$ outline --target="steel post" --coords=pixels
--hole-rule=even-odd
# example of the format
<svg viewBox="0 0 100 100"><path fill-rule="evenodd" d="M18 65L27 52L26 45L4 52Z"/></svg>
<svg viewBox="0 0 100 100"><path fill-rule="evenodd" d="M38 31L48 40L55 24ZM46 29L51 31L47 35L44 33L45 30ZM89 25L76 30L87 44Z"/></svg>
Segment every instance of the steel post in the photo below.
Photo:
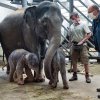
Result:
<svg viewBox="0 0 100 100"><path fill-rule="evenodd" d="M74 6L73 7L74 3L73 0L68 0L69 2L69 13L71 14L73 12ZM70 24L72 24L71 21Z"/></svg>
<svg viewBox="0 0 100 100"><path fill-rule="evenodd" d="M22 7L25 8L27 7L27 0L22 0Z"/></svg>

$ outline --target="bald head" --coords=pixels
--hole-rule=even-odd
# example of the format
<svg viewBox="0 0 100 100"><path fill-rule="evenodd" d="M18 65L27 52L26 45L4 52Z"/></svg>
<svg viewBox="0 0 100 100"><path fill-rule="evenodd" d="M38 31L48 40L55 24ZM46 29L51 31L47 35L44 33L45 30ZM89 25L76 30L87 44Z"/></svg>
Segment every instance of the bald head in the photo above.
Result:
<svg viewBox="0 0 100 100"><path fill-rule="evenodd" d="M88 7L88 13L90 18L93 19L97 19L99 15L99 7L95 5L92 5Z"/></svg>
<svg viewBox="0 0 100 100"><path fill-rule="evenodd" d="M95 5L92 5L88 7L88 13L90 13L94 11L100 12L99 11L99 7Z"/></svg>

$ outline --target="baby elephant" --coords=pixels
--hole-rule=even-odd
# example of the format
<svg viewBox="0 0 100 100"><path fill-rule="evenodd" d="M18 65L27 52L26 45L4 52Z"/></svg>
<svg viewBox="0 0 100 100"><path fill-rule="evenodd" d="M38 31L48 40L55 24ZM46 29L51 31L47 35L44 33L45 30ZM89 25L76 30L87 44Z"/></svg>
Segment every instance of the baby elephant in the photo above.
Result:
<svg viewBox="0 0 100 100"><path fill-rule="evenodd" d="M49 83L50 84L52 88L56 88L57 86L57 82L59 81L58 78L58 72L60 71L63 83L63 87L64 89L68 89L69 88L66 75L65 61L65 56L63 51L60 47L55 54L52 61L51 70L53 81L50 80Z"/></svg>
<svg viewBox="0 0 100 100"><path fill-rule="evenodd" d="M8 63L10 67L9 80L11 82L15 81L16 82L20 85L23 85L25 81L28 82L32 82L34 78L31 70L32 68L36 73L35 79L36 78L38 77L39 69L39 61L37 55L33 53L31 53L23 49L16 49L18 50L14 50L10 55L8 59ZM27 77L24 81L23 77L23 74L24 70L27 76Z"/></svg>

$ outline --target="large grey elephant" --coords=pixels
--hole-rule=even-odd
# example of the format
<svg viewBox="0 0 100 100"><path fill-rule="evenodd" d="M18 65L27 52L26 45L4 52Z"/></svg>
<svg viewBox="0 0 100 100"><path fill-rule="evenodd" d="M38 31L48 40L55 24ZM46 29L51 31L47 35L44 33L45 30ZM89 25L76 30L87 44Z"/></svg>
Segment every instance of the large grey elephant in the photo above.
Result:
<svg viewBox="0 0 100 100"><path fill-rule="evenodd" d="M47 38L49 41L49 45L44 58L44 63L45 73L47 78L52 80L51 71L50 72L51 68L50 69L52 59L56 51L60 44L61 38L61 31L62 17L61 12L57 4L53 3L55 2L44 1L37 6L33 6L26 9L24 13L14 14L7 17L0 23L0 41L6 57L8 61L8 58L10 54L13 50L22 48L29 51L29 52L33 52L38 55L40 62L41 60L41 56L44 56L45 46L45 42ZM41 76L41 66L40 68L40 78ZM9 69L8 70L9 72Z"/></svg>

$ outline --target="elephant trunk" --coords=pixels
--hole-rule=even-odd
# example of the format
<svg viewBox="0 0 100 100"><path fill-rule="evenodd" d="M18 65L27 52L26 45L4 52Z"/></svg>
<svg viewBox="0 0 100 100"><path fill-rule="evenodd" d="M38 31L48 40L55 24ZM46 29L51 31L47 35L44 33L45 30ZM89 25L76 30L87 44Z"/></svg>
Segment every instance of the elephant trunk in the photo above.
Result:
<svg viewBox="0 0 100 100"><path fill-rule="evenodd" d="M53 81L53 79L51 71L51 64L54 56L56 52L59 47L61 40L61 30L62 20L63 22L60 10L55 4L52 4L48 11L47 12L46 11L44 15L40 20L40 22L43 23L44 26L47 26L47 30L46 32L47 38L49 41L49 45L47 51L45 55L44 64L44 69L46 77L50 80Z"/></svg>
<svg viewBox="0 0 100 100"><path fill-rule="evenodd" d="M56 34L57 33L53 33L57 35L54 36L56 37L52 37L50 40L50 42L45 56L44 63L44 68L45 74L47 78L48 79L52 81L53 79L51 72L51 66L52 60L56 52L59 47L61 38L61 33L57 34L59 33Z"/></svg>

